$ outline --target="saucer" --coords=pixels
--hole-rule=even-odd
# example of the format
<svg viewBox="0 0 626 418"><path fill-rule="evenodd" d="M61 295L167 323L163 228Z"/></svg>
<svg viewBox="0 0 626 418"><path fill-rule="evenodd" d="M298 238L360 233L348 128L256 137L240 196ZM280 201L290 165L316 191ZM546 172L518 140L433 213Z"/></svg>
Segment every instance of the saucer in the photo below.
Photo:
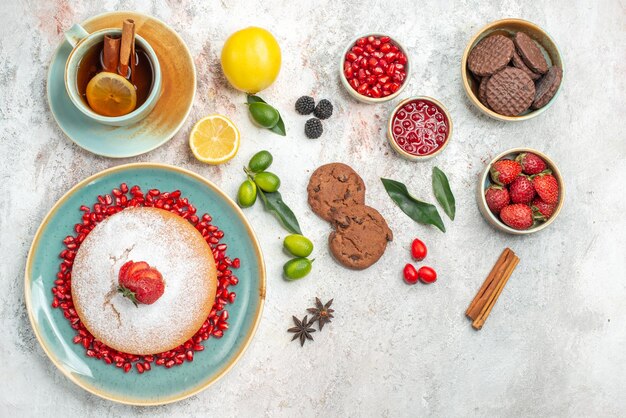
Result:
<svg viewBox="0 0 626 418"><path fill-rule="evenodd" d="M137 33L143 37L154 49L158 57L162 74L162 93L153 111L141 121L133 125L121 127L116 127L100 124L86 117L72 103L66 91L64 81L65 64L72 49L68 42L64 41L57 49L50 64L47 83L48 102L53 115L62 131L75 143L86 150L98 155L114 158L131 157L148 152L162 145L174 136L181 127L189 114L193 103L196 87L196 72L192 56L184 42L175 31L158 19L135 12L113 12L96 15L80 24L90 33L104 28L119 27L125 18L134 18Z"/></svg>

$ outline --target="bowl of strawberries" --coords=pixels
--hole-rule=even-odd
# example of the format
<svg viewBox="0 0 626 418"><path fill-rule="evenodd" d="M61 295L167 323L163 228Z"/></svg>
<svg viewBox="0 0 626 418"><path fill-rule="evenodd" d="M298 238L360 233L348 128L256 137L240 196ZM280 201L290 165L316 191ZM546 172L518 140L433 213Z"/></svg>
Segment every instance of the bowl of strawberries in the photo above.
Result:
<svg viewBox="0 0 626 418"><path fill-rule="evenodd" d="M561 174L556 165L549 157L538 151L526 148L515 148L503 152L495 157L482 172L478 186L478 206L485 219L494 227L504 232L519 235L527 234L539 231L545 228L555 220L563 206L565 190Z"/></svg>

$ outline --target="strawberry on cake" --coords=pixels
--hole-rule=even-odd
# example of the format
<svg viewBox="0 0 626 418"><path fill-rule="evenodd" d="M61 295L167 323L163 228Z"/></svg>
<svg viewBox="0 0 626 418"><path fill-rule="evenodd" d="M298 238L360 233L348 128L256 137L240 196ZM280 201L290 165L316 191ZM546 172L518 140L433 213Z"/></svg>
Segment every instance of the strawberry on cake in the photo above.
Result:
<svg viewBox="0 0 626 418"><path fill-rule="evenodd" d="M168 211L150 207L132 207L124 210L102 221L87 236L77 252L72 273L72 297L77 314L89 332L98 340L119 351L139 355L157 354L172 349L184 343L196 333L208 316L214 302L217 285L217 273L212 251L202 236L188 221Z"/></svg>

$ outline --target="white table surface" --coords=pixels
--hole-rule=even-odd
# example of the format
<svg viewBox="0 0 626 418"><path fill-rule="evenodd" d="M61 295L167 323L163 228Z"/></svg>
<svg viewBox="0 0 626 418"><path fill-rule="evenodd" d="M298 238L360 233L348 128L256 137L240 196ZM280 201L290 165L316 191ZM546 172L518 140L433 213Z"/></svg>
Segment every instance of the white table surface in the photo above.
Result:
<svg viewBox="0 0 626 418"><path fill-rule="evenodd" d="M426 2L258 1L42 1L12 0L0 4L0 269L0 371L0 415L7 416L316 416L626 416L626 198L626 136L622 125L626 109L626 5L620 1L566 1ZM234 196L242 177L241 166L259 149L269 149L275 156L274 170L284 181L281 190L317 249L313 274L297 283L281 279L283 230L259 205L245 211L260 239L268 270L267 300L261 324L246 354L228 375L204 392L176 404L151 408L128 407L97 398L71 383L49 361L35 339L24 305L23 274L27 252L38 224L57 199L76 182L103 169L127 162L146 161L174 164L200 173ZM169 23L187 43L197 64L198 82L194 110L178 134L164 146L141 157L118 160L97 157L75 146L58 128L46 104L46 70L66 27L101 12L126 9L147 12ZM563 53L567 73L561 95L549 111L534 120L516 124L496 122L480 114L466 98L461 85L460 59L469 38L484 24L503 17L522 17L548 29ZM434 96L447 106L455 123L454 138L443 154L429 163L413 163L398 158L385 141L385 122L395 102L373 107L352 101L338 82L337 60L347 41L368 30L391 33L407 46L414 66L406 94ZM475 181L485 162L501 150L524 145L542 150L558 163L566 182L567 200L559 219L543 233L517 238L494 231L482 218L475 203ZM383 257L373 268L360 272L348 271L333 261L325 245L330 226L309 211L305 191L310 173L322 163L342 161L359 171L368 187L367 203L383 212L396 236ZM279 80L261 95L282 111L289 133L285 139L251 126L241 94L228 86L219 69L220 48L229 33L249 25L265 27L276 35L284 55ZM431 201L430 172L434 164L447 172L457 198L457 218L446 233L414 223L394 206L379 182L381 175L401 180L418 196ZM195 161L186 140L194 121L215 111L230 116L242 131L240 154L228 164L213 168ZM509 245L522 259L482 331L476 333L462 314L502 249ZM290 341L291 314L303 315L315 296L335 299L336 319L303 348ZM411 240L418 235L429 246L428 264L435 266L440 277L436 285L407 287L400 278ZM302 131L306 118L296 114L292 104L302 93L330 99L336 107L333 117L323 123L326 131L320 140L307 140Z"/></svg>

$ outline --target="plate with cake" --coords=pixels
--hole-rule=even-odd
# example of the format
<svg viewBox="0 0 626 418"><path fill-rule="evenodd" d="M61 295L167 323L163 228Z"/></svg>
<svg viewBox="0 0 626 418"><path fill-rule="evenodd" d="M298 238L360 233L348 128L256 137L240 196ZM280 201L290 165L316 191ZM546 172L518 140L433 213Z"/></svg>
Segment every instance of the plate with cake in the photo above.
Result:
<svg viewBox="0 0 626 418"><path fill-rule="evenodd" d="M262 254L255 234L239 208L217 186L195 173L169 165L145 163L118 166L98 173L77 184L57 202L43 220L35 236L27 260L25 278L25 301L34 333L47 355L65 376L89 392L113 401L136 405L157 405L178 401L205 389L231 369L250 344L260 319L265 296L265 269Z"/></svg>

